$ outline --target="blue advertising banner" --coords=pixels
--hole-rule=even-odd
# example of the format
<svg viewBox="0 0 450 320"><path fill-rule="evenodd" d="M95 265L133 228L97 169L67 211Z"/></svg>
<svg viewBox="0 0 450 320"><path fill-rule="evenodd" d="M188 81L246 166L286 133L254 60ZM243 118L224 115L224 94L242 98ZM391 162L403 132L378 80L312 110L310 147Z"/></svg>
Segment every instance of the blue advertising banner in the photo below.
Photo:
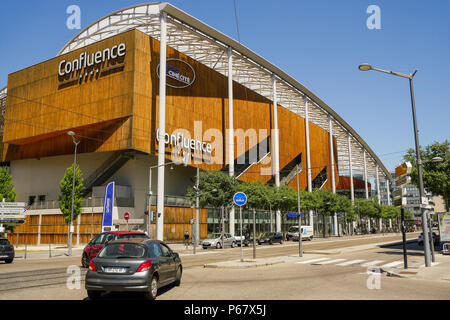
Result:
<svg viewBox="0 0 450 320"><path fill-rule="evenodd" d="M110 231L112 228L112 221L114 202L114 194L115 184L114 182L110 182L106 187L105 191L104 204L103 213L102 226L101 230L102 232L106 231Z"/></svg>

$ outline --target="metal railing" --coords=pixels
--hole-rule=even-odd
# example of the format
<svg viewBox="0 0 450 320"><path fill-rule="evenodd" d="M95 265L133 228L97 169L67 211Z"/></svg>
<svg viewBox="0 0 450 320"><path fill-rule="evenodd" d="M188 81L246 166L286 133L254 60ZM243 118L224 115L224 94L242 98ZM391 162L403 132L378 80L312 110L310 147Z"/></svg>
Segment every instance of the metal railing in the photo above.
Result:
<svg viewBox="0 0 450 320"><path fill-rule="evenodd" d="M59 209L59 200L47 200L45 201L37 201L32 204L27 210L34 210L55 209ZM104 203L104 197L96 197L98 198L86 199L84 200L81 205L82 208L97 207L103 207ZM126 198L116 197L113 204L117 207L134 207L134 198Z"/></svg>

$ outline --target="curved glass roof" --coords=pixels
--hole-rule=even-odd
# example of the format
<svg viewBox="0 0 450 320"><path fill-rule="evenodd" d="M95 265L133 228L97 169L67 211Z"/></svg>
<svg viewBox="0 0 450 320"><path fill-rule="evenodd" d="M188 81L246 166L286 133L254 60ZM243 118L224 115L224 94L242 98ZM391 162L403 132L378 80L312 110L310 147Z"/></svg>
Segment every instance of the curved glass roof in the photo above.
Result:
<svg viewBox="0 0 450 320"><path fill-rule="evenodd" d="M309 120L329 132L329 119L331 119L333 135L337 141L337 147L339 175L348 175L350 169L349 158L348 135L350 135L352 165L353 175L364 175L364 151L366 151L366 159L368 178L376 178L377 169L381 180L392 179L390 173L372 150L353 128L322 100L296 80L280 69L238 42L173 6L167 3L148 3L125 8L114 12L96 21L82 30L74 37L60 50L59 55L75 50L112 36L134 29L139 30L156 39L160 40L160 23L159 17L162 12L167 13L167 42L169 46L179 51L226 76L228 75L228 62L227 51L230 46L233 51L233 80L271 100L273 96L272 76L276 76L278 104L305 118L305 102L308 98Z"/></svg>

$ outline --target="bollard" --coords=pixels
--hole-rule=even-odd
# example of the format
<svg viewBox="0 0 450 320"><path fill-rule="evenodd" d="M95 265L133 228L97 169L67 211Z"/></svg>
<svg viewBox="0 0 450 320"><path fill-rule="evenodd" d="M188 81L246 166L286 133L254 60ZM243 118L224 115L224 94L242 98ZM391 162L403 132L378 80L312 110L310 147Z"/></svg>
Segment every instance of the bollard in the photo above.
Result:
<svg viewBox="0 0 450 320"><path fill-rule="evenodd" d="M25 244L25 255L24 259L28 258L27 257L27 244Z"/></svg>
<svg viewBox="0 0 450 320"><path fill-rule="evenodd" d="M49 242L49 258L51 258L51 245Z"/></svg>

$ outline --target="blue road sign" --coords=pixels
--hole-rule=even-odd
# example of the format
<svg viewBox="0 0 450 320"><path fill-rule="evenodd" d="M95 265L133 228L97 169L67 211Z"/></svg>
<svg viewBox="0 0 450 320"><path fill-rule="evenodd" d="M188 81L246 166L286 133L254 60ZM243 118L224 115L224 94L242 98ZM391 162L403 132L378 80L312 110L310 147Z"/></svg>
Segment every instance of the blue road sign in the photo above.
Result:
<svg viewBox="0 0 450 320"><path fill-rule="evenodd" d="M238 206L242 206L246 204L247 200L247 196L242 192L238 192L234 195L233 200L233 202Z"/></svg>
<svg viewBox="0 0 450 320"><path fill-rule="evenodd" d="M297 217L298 216L297 213L287 213L287 217Z"/></svg>
<svg viewBox="0 0 450 320"><path fill-rule="evenodd" d="M294 212L292 213L287 213L287 217L298 217L298 214ZM300 214L300 217L303 217L303 214Z"/></svg>

